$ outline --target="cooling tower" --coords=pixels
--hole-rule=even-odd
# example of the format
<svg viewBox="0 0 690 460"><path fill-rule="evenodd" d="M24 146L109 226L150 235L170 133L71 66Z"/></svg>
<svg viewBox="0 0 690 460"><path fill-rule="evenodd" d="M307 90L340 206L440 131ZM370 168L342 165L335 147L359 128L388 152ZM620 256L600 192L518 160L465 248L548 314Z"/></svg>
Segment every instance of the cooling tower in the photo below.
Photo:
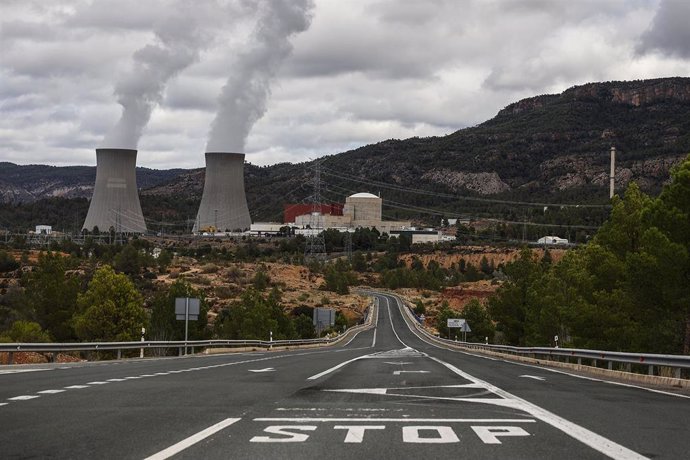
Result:
<svg viewBox="0 0 690 460"><path fill-rule="evenodd" d="M219 231L233 231L239 229L243 230L250 228L251 222L245 194L243 169L244 163L244 153L207 152L205 155L206 161L205 180L202 198L194 227L194 232L214 230Z"/></svg>
<svg viewBox="0 0 690 460"><path fill-rule="evenodd" d="M112 227L116 232L133 233L146 233L146 227L139 199L136 181L136 159L137 151L128 149L97 149L97 170L94 190L85 222L82 228L92 231L94 227L98 227L99 231L106 232Z"/></svg>

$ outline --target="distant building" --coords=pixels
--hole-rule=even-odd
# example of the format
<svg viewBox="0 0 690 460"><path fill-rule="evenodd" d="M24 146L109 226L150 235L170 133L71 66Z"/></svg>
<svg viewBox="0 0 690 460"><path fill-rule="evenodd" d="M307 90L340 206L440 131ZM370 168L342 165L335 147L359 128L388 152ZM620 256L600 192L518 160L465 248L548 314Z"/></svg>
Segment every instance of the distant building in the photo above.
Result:
<svg viewBox="0 0 690 460"><path fill-rule="evenodd" d="M52 234L52 226L44 225L36 225L35 229L35 233L38 234L44 234L48 235Z"/></svg>
<svg viewBox="0 0 690 460"><path fill-rule="evenodd" d="M297 216L308 214L312 212L314 208L314 204L284 204L283 223L294 223ZM334 204L323 204L317 205L316 211L320 212L323 215L328 215L343 216L343 205L338 203Z"/></svg>
<svg viewBox="0 0 690 460"><path fill-rule="evenodd" d="M379 232L391 234L391 232L410 227L410 221L386 221L382 220L382 199L379 197L370 193L356 193L346 198L341 215L330 214L312 215L311 207L307 213L295 217L295 224L299 227L306 228L307 226L314 227L313 223L318 222L316 228L334 228L344 230L350 228L376 228Z"/></svg>
<svg viewBox="0 0 690 460"><path fill-rule="evenodd" d="M566 245L570 242L566 239L555 236L545 236L537 240L537 244L548 245Z"/></svg>
<svg viewBox="0 0 690 460"><path fill-rule="evenodd" d="M390 236L395 237L402 235L411 236L411 244L433 243L437 243L445 241L451 241L455 240L455 236L445 235L440 231L432 229L419 229L411 228L408 229L391 232Z"/></svg>

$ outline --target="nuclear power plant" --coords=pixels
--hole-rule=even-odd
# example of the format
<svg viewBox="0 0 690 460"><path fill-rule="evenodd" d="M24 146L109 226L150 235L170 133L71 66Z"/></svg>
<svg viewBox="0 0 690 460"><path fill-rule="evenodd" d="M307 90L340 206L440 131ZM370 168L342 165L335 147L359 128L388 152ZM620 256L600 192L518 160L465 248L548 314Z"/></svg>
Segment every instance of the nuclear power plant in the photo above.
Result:
<svg viewBox="0 0 690 460"><path fill-rule="evenodd" d="M206 163L204 189L193 232L218 232L250 229L251 221L245 194L243 169L244 165L244 154L238 153L216 152L205 153Z"/></svg>
<svg viewBox="0 0 690 460"><path fill-rule="evenodd" d="M93 193L86 219L82 228L91 231L96 227L102 232L108 232L111 228L120 233L146 233L146 226L139 199L136 178L136 162L137 150L104 148L96 149L97 161L96 179Z"/></svg>

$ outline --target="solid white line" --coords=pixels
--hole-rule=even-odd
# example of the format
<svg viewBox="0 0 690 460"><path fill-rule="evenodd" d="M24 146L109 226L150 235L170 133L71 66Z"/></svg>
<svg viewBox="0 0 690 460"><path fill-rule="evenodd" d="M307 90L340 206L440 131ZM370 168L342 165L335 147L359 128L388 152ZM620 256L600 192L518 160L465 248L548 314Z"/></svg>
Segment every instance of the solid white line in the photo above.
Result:
<svg viewBox="0 0 690 460"><path fill-rule="evenodd" d="M163 460L171 457L195 444L242 419L238 418L228 418L191 436L153 455L146 458L145 460Z"/></svg>
<svg viewBox="0 0 690 460"><path fill-rule="evenodd" d="M374 328L373 341L371 347L372 348L374 348L376 344L377 332L377 328Z"/></svg>
<svg viewBox="0 0 690 460"><path fill-rule="evenodd" d="M34 399L40 397L37 395L23 395L19 396L10 398L6 398L10 401L21 401Z"/></svg>
<svg viewBox="0 0 690 460"><path fill-rule="evenodd" d="M55 394L60 393L65 391L67 390L61 389L52 389L48 390L39 391L36 393L43 394Z"/></svg>
<svg viewBox="0 0 690 460"><path fill-rule="evenodd" d="M401 340L393 326L393 322L390 307L390 303L388 297L384 297L386 300L388 313L389 315L389 322L392 330L397 339L401 344L407 348L411 348Z"/></svg>
<svg viewBox="0 0 690 460"><path fill-rule="evenodd" d="M365 356L360 356L341 363L333 367L311 377L307 378L307 380L315 380L319 378L335 371L345 366L346 365L361 359L368 357L370 355L363 355Z"/></svg>
<svg viewBox="0 0 690 460"><path fill-rule="evenodd" d="M431 359L443 365L461 377L484 385L487 389L502 397L516 402L515 408L519 409L548 424L586 445L613 459L628 460L647 459L633 450L627 448L589 430L565 419L538 406L466 373L456 367L437 358L430 356Z"/></svg>
<svg viewBox="0 0 690 460"><path fill-rule="evenodd" d="M52 368L33 368L29 369L10 369L0 370L0 375L5 374L12 374L30 372L44 371L53 370Z"/></svg>
<svg viewBox="0 0 690 460"><path fill-rule="evenodd" d="M310 422L389 422L394 423L398 422L405 423L500 423L536 423L536 420L524 418L510 419L504 419L458 418L382 418L375 417L355 418L310 418L306 417L302 418L256 418L252 421L261 422L293 422L297 423Z"/></svg>

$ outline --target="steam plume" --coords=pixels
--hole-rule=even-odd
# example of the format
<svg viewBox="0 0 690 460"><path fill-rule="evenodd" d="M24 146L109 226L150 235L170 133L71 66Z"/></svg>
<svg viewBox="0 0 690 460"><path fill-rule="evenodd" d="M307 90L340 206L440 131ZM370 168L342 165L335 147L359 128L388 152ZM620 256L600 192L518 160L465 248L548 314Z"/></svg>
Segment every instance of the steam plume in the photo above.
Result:
<svg viewBox="0 0 690 460"><path fill-rule="evenodd" d="M261 118L266 111L266 105L270 92L270 84L282 62L292 52L292 46L289 40L291 36L307 29L310 25L313 2L309 0L263 0L259 8L259 19L250 39L249 49L240 55L219 97L219 108L211 127L206 152L243 152L248 134L255 122Z"/></svg>
<svg viewBox="0 0 690 460"><path fill-rule="evenodd" d="M105 137L103 147L136 149L143 130L149 121L153 109L162 99L166 83L184 69L198 60L201 50L210 43L210 38L206 31L209 27L202 27L202 21L206 21L210 12L218 8L214 0L194 1L196 2L180 1L168 5L167 9L170 13L154 26L155 40L136 51L133 56L133 68L131 72L120 79L116 85L115 92L123 109L121 118Z"/></svg>

